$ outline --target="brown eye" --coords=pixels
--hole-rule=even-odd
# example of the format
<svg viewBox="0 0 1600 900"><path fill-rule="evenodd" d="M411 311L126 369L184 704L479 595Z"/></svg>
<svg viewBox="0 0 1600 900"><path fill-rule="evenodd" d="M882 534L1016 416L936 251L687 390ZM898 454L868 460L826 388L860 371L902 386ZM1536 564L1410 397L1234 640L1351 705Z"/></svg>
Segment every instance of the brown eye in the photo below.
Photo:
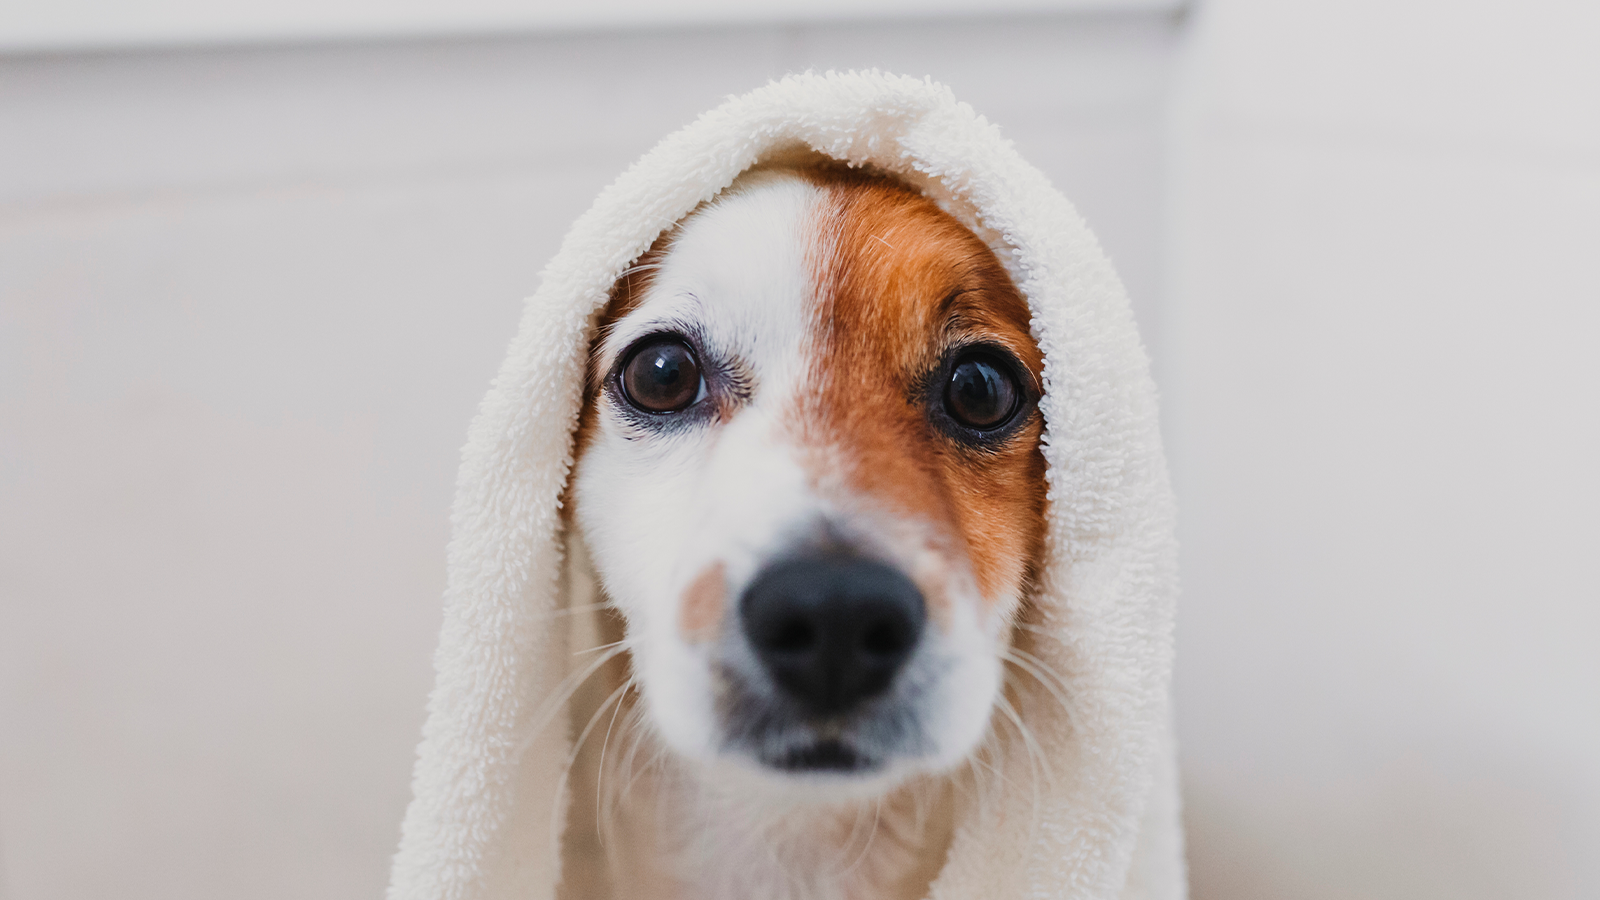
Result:
<svg viewBox="0 0 1600 900"><path fill-rule="evenodd" d="M624 396L633 406L646 411L660 413L679 411L691 405L699 394L702 382L700 368L692 350L681 340L676 338L653 339L633 350L620 373Z"/></svg>
<svg viewBox="0 0 1600 900"><path fill-rule="evenodd" d="M984 354L972 354L959 359L953 367L945 391L944 399L946 410L955 421L969 428L982 431L995 429L1008 421L1016 410L1021 392L1015 378L1004 364Z"/></svg>

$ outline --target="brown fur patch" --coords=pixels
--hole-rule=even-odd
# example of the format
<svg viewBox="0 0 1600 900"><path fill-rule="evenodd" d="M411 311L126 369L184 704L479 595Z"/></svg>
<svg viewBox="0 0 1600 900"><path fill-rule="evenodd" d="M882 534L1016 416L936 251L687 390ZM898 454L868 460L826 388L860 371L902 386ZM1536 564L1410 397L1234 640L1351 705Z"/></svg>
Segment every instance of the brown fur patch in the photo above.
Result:
<svg viewBox="0 0 1600 900"><path fill-rule="evenodd" d="M820 388L803 399L799 428L803 445L813 450L818 477L841 473L849 491L886 505L891 513L923 521L970 559L978 588L987 602L1019 592L1030 576L1044 532L1045 466L1039 446L1043 422L1030 402L1026 423L1001 445L979 449L963 444L934 425L928 405L941 402L943 387L928 380L950 348L980 341L1002 346L1020 361L1037 390L1044 360L1029 331L1029 308L994 253L973 233L926 198L892 180L856 170L829 167L809 173L828 194L820 219L826 251L815 260L818 294L814 383Z"/></svg>
<svg viewBox="0 0 1600 900"><path fill-rule="evenodd" d="M645 297L658 267L678 229L674 227L662 233L648 250L630 265L614 284L606 304L596 317L587 360L587 371L578 421L574 434L574 458L580 458L591 441L598 424L598 401L605 373L600 370L599 352L605 336L616 323L639 305Z"/></svg>
<svg viewBox="0 0 1600 900"><path fill-rule="evenodd" d="M724 564L719 561L710 565L693 580L685 591L680 601L680 630L687 641L694 642L713 637L718 630L726 604L726 584Z"/></svg>

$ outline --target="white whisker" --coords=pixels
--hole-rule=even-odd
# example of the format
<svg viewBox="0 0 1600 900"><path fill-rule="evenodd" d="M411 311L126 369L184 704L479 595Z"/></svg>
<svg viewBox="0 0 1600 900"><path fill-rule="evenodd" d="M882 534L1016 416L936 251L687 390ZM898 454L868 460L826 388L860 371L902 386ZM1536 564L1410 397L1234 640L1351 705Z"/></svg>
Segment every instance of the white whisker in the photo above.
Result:
<svg viewBox="0 0 1600 900"><path fill-rule="evenodd" d="M1003 660L1032 677L1052 696L1066 718L1069 726L1077 729L1077 710L1069 701L1065 693L1067 686L1065 679L1039 657L1015 647L1002 648L1000 655Z"/></svg>
<svg viewBox="0 0 1600 900"><path fill-rule="evenodd" d="M573 652L572 656L579 656L597 652L601 652L624 646L627 642L627 638L617 641L578 650Z"/></svg>
<svg viewBox="0 0 1600 900"><path fill-rule="evenodd" d="M1039 777L1042 770L1047 787L1054 783L1053 773L1043 752L1032 732L1027 727L1014 707L1004 696L998 696L996 700L997 705L1017 729L1025 747L1029 762L1030 770L1031 803L1033 815L1032 826L1037 827L1041 820Z"/></svg>
<svg viewBox="0 0 1600 900"><path fill-rule="evenodd" d="M602 817L602 803L606 753L612 731L615 726L617 717L624 705L619 699L613 712L600 752L597 768L595 796L596 808L595 812L599 842L601 847L605 846L605 830L598 827ZM619 690L624 693L635 686L635 681L631 676Z"/></svg>
<svg viewBox="0 0 1600 900"><path fill-rule="evenodd" d="M584 744L607 707L619 700L622 695L631 685L631 680L612 692L596 709L574 742L558 781L555 796L559 798L563 795L569 780L572 768L575 764ZM559 820L562 808L559 802L552 808L551 821L551 834L558 837L562 831Z"/></svg>
<svg viewBox="0 0 1600 900"><path fill-rule="evenodd" d="M625 647L615 646L587 664L584 668L570 672L557 686L554 693L536 713L530 730L519 743L519 752L525 752L557 716L580 686L590 677L608 662L625 651Z"/></svg>

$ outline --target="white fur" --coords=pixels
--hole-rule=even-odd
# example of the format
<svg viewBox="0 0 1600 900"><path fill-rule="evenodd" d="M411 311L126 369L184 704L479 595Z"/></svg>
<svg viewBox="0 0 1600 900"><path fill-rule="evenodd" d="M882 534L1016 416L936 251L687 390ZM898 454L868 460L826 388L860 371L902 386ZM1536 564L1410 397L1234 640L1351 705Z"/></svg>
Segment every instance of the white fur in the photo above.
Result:
<svg viewBox="0 0 1600 900"><path fill-rule="evenodd" d="M807 518L815 507L798 464L776 438L775 415L801 375L806 300L812 284L804 265L804 230L815 192L802 183L786 181L751 188L759 202L724 202L707 209L678 240L654 278L649 298L611 330L601 345L600 368L605 371L634 340L665 325L700 325L709 343L759 364L757 400L725 426L701 428L661 437L630 433L609 400L603 400L597 436L576 474L577 516L608 594L628 615L632 654L657 730L679 752L705 758L715 755L710 679L704 647L690 646L679 633L679 600L696 575L714 562L723 562L730 581L744 581L784 538L783 529Z"/></svg>

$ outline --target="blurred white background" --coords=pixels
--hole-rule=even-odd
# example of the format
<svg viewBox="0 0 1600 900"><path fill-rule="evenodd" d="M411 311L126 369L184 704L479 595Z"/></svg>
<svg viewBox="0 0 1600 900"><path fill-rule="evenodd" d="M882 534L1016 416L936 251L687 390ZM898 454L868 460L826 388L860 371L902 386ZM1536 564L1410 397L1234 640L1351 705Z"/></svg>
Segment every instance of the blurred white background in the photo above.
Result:
<svg viewBox="0 0 1600 900"><path fill-rule="evenodd" d="M385 882L429 685L457 449L541 266L598 190L659 138L731 94L795 69L872 66L940 79L1002 127L1080 206L1123 271L1156 362L1183 516L1185 578L1177 691L1195 900L1565 900L1600 896L1600 260L1600 6L1580 0L1463 3L1438 0L1213 0L1186 9L1166 0L1055 0L742 4L330 2L263 5L9 1L0 4L0 899L374 897Z"/></svg>

